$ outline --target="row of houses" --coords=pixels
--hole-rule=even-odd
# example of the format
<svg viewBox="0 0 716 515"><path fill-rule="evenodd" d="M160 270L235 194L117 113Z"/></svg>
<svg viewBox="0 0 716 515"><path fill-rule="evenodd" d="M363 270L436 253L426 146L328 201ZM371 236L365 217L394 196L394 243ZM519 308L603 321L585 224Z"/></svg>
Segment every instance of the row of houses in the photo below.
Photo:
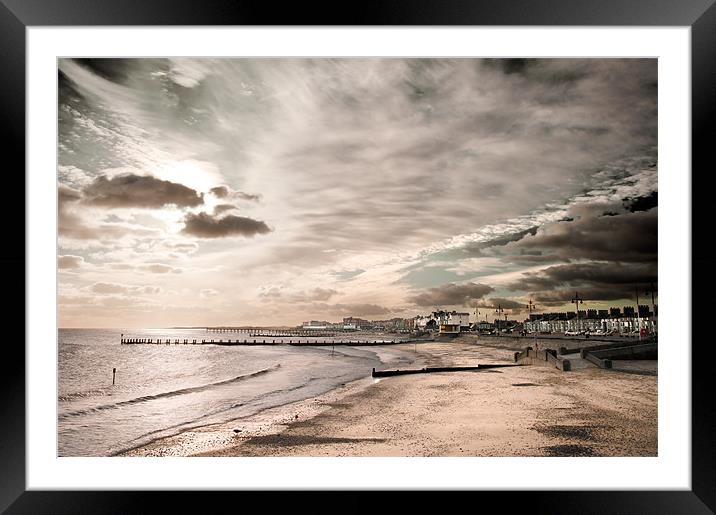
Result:
<svg viewBox="0 0 716 515"><path fill-rule="evenodd" d="M529 332L554 333L577 332L601 332L610 334L615 333L622 334L640 332L652 334L657 332L657 306L652 311L646 305L639 305L637 309L628 305L621 310L617 308L611 308L607 310L590 310L575 312L533 314L523 324L524 330Z"/></svg>
<svg viewBox="0 0 716 515"><path fill-rule="evenodd" d="M470 313L464 312L438 310L426 315L418 315L413 318L394 318L386 320L368 320L355 317L346 317L340 322L332 322L316 320L304 322L301 328L318 330L343 331L381 330L390 331L418 331L435 330L441 333L455 334L470 330L483 332L523 330L529 332L554 333L577 332L631 333L642 331L655 334L657 327L657 305L651 310L649 306L640 305L636 308L632 306L602 310L591 309L574 312L560 312L532 314L523 323L516 320L495 320L493 324L486 320L470 323Z"/></svg>
<svg viewBox="0 0 716 515"><path fill-rule="evenodd" d="M303 322L302 329L311 330L345 331L354 331L375 330L398 331L431 330L430 329L455 332L465 331L470 329L469 313L439 310L427 315L419 315L413 318L394 318L386 320L375 320L371 321L354 317L346 317L340 322L331 322L319 320L314 320Z"/></svg>
<svg viewBox="0 0 716 515"><path fill-rule="evenodd" d="M346 317L340 322L331 322L314 320L303 322L302 329L313 330L348 331L381 330L396 331L411 330L414 326L413 319L395 318L387 320L374 320L372 321L355 317Z"/></svg>

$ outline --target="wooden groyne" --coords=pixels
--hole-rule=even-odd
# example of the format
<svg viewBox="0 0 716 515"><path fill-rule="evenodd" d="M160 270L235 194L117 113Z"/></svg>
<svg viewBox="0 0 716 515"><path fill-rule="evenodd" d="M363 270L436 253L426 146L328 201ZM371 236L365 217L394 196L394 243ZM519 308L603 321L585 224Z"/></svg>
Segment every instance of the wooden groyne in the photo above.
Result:
<svg viewBox="0 0 716 515"><path fill-rule="evenodd" d="M305 339L269 339L263 338L259 339L255 338L249 339L196 339L146 338L142 339L130 338L121 338L120 343L123 345L140 345L144 344L161 345L204 345L241 346L256 345L292 345L331 346L348 345L355 346L399 344L416 342L416 340L342 340L313 340L309 338Z"/></svg>
<svg viewBox="0 0 716 515"><path fill-rule="evenodd" d="M401 375L446 372L467 371L484 370L496 368L519 366L515 364L479 364L476 366L464 366L442 367L425 367L421 369L412 369L402 370L398 369L394 370L388 370L376 371L374 367L372 370L372 377L385 377Z"/></svg>

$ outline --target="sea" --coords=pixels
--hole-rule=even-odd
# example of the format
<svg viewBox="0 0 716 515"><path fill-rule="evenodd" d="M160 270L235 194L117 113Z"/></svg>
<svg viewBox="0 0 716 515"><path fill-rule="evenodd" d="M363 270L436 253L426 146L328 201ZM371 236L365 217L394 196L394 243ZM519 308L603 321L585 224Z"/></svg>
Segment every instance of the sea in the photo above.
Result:
<svg viewBox="0 0 716 515"><path fill-rule="evenodd" d="M58 456L111 456L196 427L245 419L264 410L320 395L349 382L370 376L372 368L397 367L421 363L412 345L339 346L251 346L120 344L120 337L152 339L251 339L247 333L212 335L201 329L59 329L58 348Z"/></svg>

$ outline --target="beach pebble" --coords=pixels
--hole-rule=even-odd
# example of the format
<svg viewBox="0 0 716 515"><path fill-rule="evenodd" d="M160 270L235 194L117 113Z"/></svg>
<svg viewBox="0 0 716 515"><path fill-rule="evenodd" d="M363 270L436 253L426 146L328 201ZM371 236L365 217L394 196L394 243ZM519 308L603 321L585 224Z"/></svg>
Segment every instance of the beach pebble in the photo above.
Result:
<svg viewBox="0 0 716 515"><path fill-rule="evenodd" d="M241 429L236 428L234 429L233 430L234 433L238 433L241 432Z"/></svg>

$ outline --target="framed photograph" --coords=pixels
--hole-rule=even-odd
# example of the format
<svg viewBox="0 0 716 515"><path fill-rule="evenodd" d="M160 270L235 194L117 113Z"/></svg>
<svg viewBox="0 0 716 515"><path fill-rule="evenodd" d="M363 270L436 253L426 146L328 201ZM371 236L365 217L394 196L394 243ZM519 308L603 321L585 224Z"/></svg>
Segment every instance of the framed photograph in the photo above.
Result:
<svg viewBox="0 0 716 515"><path fill-rule="evenodd" d="M550 513L610 513L618 504L636 513L713 513L713 428L700 332L707 302L692 301L691 278L709 263L690 224L705 218L708 173L690 173L704 164L713 110L715 9L710 1L628 3L538 2L525 6L457 1L431 6L395 2L390 10L369 5L354 19L312 6L275 13L267 7L157 2L139 11L123 1L88 4L4 0L0 8L5 142L26 174L8 189L26 191L25 250L7 256L8 268L25 267L25 348L7 345L0 461L9 473L0 490L0 507L10 513L136 511L148 495L166 499L178 490L470 490ZM198 509L207 501L180 496L179 511Z"/></svg>

